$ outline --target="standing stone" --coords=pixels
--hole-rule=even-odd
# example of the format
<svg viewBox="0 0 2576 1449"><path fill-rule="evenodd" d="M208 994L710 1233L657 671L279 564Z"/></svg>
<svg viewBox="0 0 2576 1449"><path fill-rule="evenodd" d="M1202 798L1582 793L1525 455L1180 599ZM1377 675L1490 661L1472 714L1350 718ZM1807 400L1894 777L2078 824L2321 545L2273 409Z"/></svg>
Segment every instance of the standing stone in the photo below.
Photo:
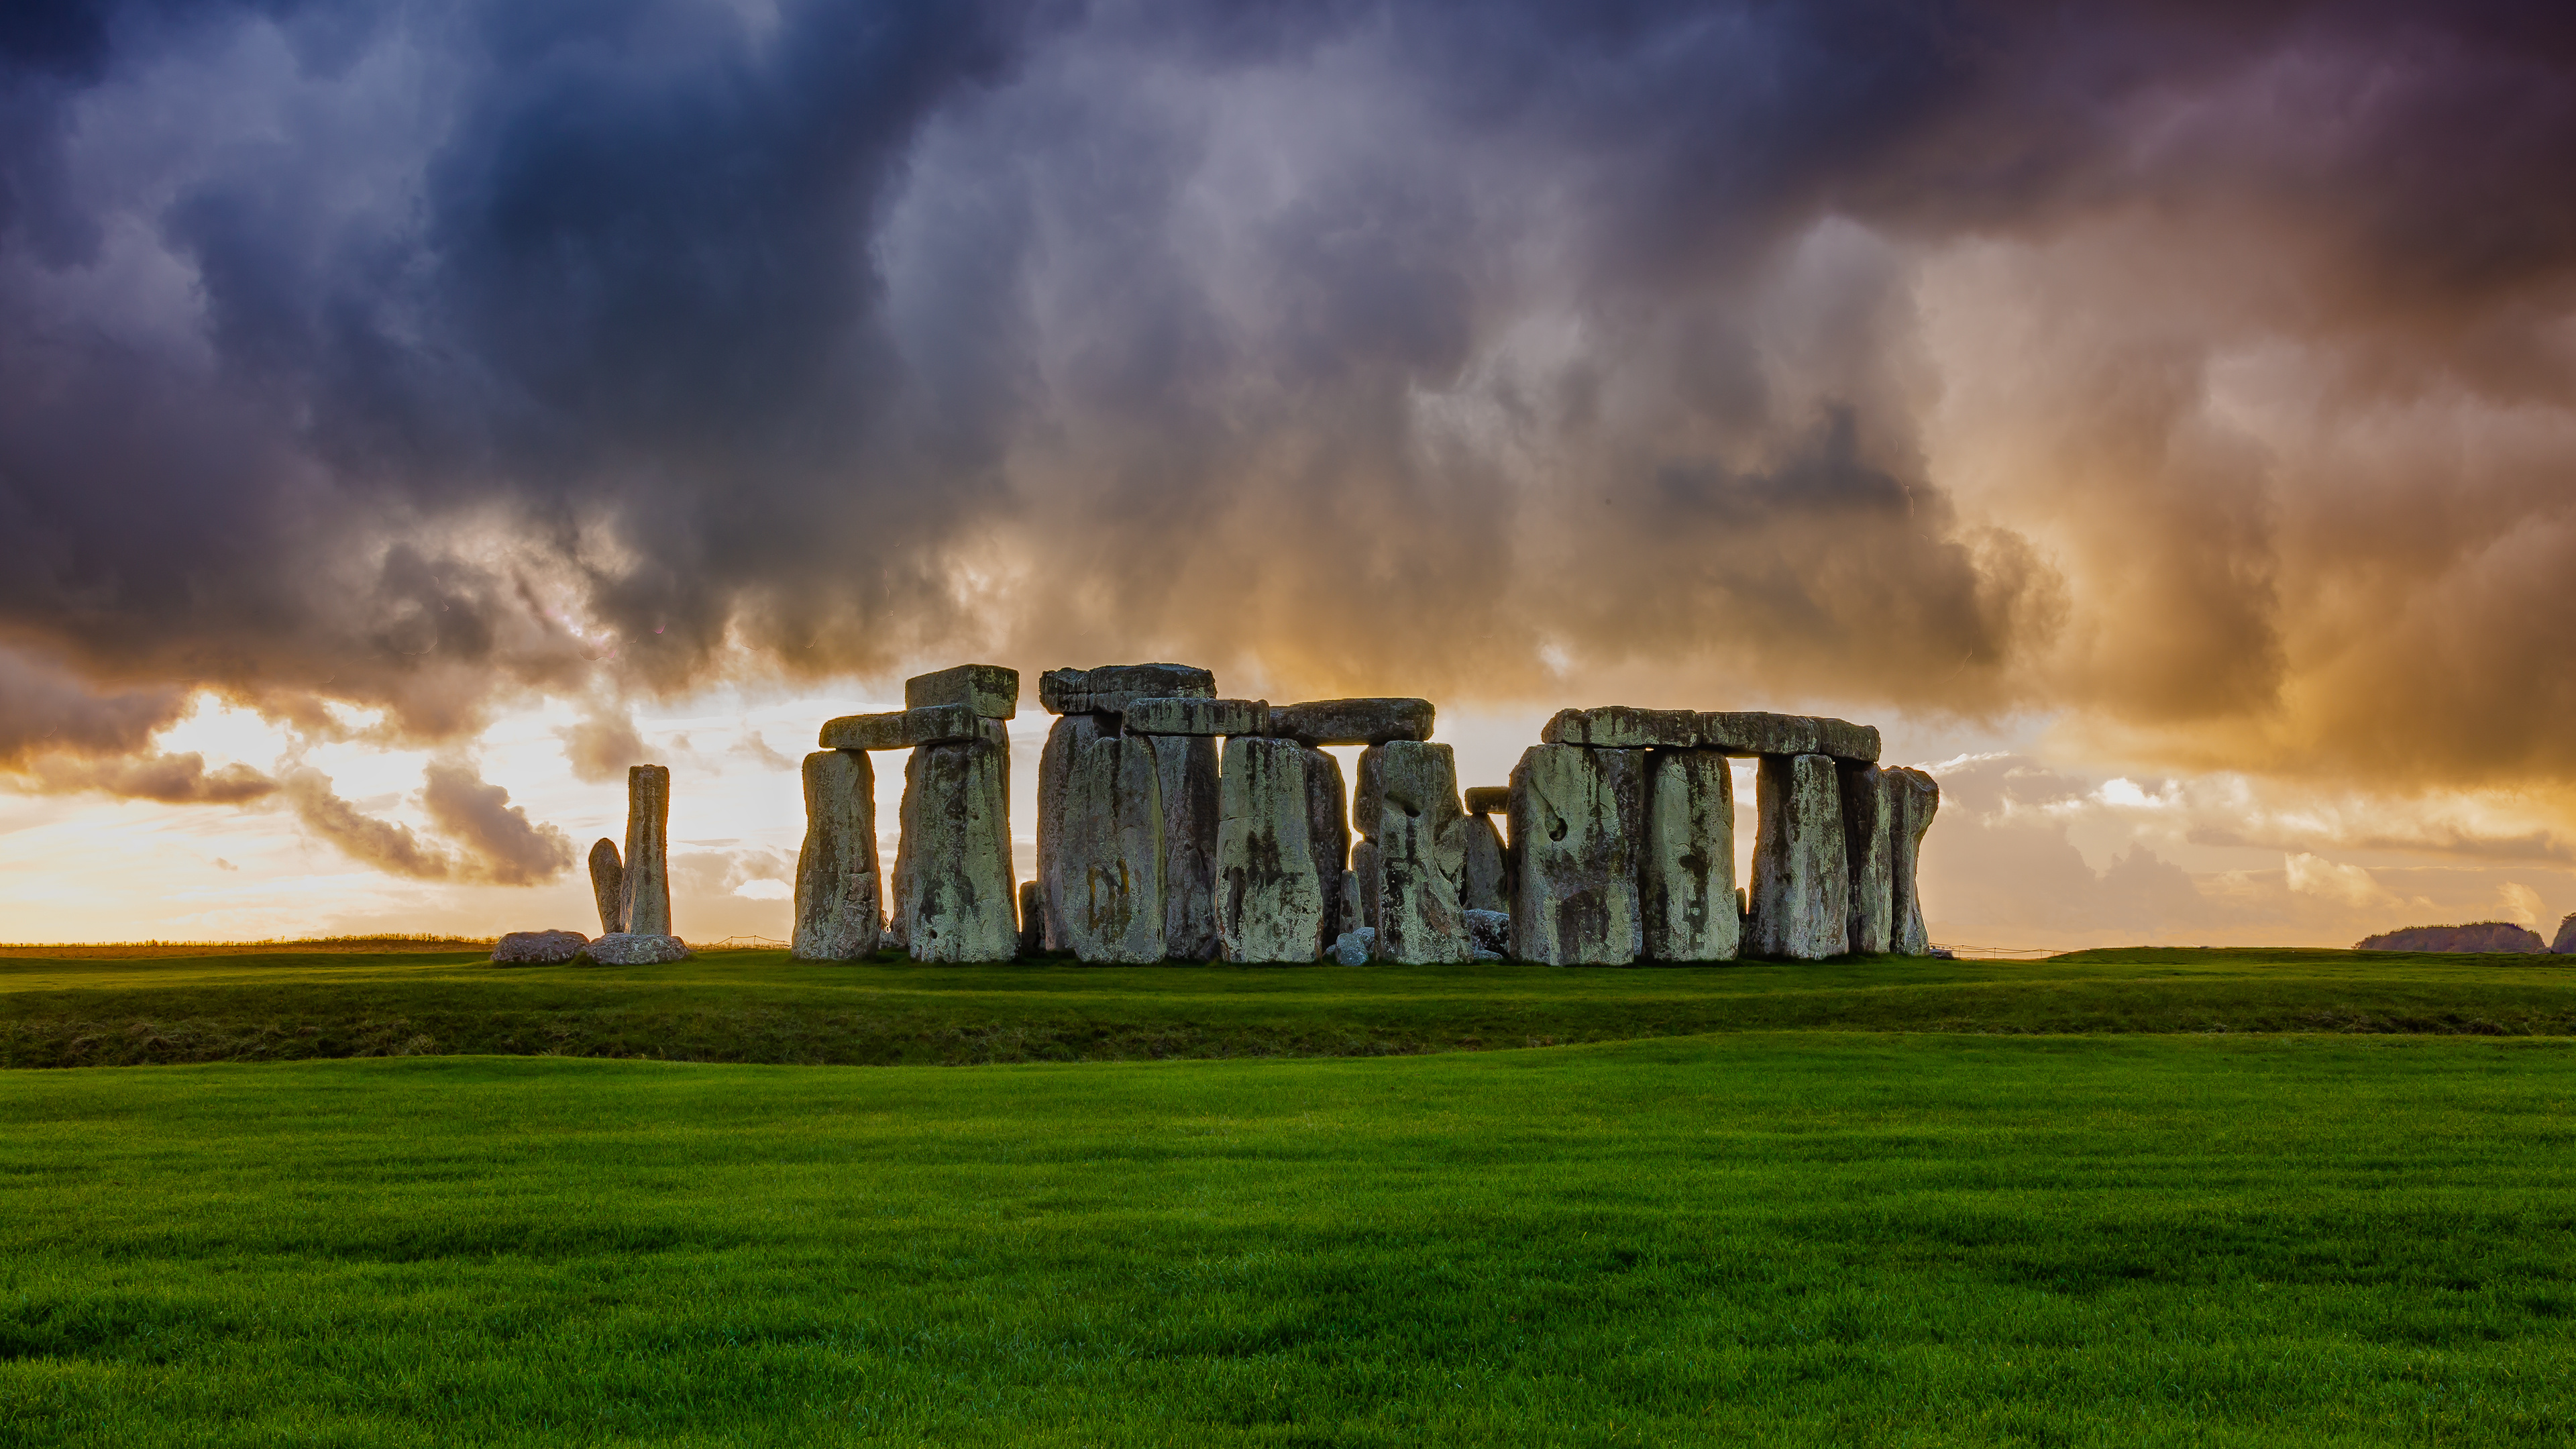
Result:
<svg viewBox="0 0 2576 1449"><path fill-rule="evenodd" d="M1061 904L1069 948L1086 963L1150 964L1164 958L1164 814L1153 747L1141 737L1104 736L1092 740L1071 759L1062 797L1064 816L1059 859L1067 889Z"/></svg>
<svg viewBox="0 0 2576 1449"><path fill-rule="evenodd" d="M1316 961L1337 935L1347 835L1341 809L1338 761L1286 739L1238 736L1226 740L1220 779L1220 820L1217 850L1217 919L1224 960L1253 963L1304 963Z"/></svg>
<svg viewBox="0 0 2576 1449"><path fill-rule="evenodd" d="M1759 820L1752 889L1752 952L1769 957L1811 961L1847 952L1850 884L1837 773L1833 759L1822 754L1762 755L1758 775L1757 806Z"/></svg>
<svg viewBox="0 0 2576 1449"><path fill-rule="evenodd" d="M616 842L604 837L596 841L589 854L588 863L603 935L624 932L623 870Z"/></svg>
<svg viewBox="0 0 2576 1449"><path fill-rule="evenodd" d="M1635 962L1643 946L1635 851L1645 820L1645 751L1543 744L1528 748L1513 771L1509 814L1512 843L1519 860L1511 921L1514 959L1556 965L1620 965Z"/></svg>
<svg viewBox="0 0 2576 1449"><path fill-rule="evenodd" d="M1734 884L1734 803L1728 757L1713 751L1658 749L1649 754L1646 828L1641 850L1640 875L1644 954L1648 960L1667 962L1717 962L1737 958L1741 933Z"/></svg>
<svg viewBox="0 0 2576 1449"><path fill-rule="evenodd" d="M1504 912L1509 910L1510 898L1504 843L1489 814L1472 814L1464 821L1464 871L1460 894L1462 909L1474 911Z"/></svg>
<svg viewBox="0 0 2576 1449"><path fill-rule="evenodd" d="M1473 959L1461 902L1466 861L1467 820L1459 799L1452 746L1414 741L1395 741L1366 748L1360 759L1352 818L1371 849L1363 880L1363 900L1372 904L1378 957L1406 965L1463 963ZM1357 848L1353 849L1353 870L1363 870Z"/></svg>
<svg viewBox="0 0 2576 1449"><path fill-rule="evenodd" d="M1908 956L1928 956L1932 950L1919 898L1917 883L1921 843L1938 808L1939 786L1925 771L1891 766L1881 773L1889 783L1888 823L1891 894L1892 952Z"/></svg>
<svg viewBox="0 0 2576 1449"><path fill-rule="evenodd" d="M640 935L670 935L671 923L667 860L667 834L670 788L668 768L655 765L636 765L629 770L630 803L621 882L621 923L625 932Z"/></svg>
<svg viewBox="0 0 2576 1449"><path fill-rule="evenodd" d="M1891 819L1897 785L1879 766L1837 761L1849 885L1847 940L1850 952L1882 955L1891 951L1894 937Z"/></svg>
<svg viewBox="0 0 2576 1449"><path fill-rule="evenodd" d="M1006 726L985 720L984 738L916 747L907 764L895 882L896 909L910 958L922 962L995 962L1011 960L1017 941L1008 821L1008 755Z"/></svg>
<svg viewBox="0 0 2576 1449"><path fill-rule="evenodd" d="M1220 760L1218 741L1204 736L1129 736L1153 752L1163 811L1164 952L1167 959L1203 962L1218 959L1219 945L1215 911L1216 839L1219 824Z"/></svg>
<svg viewBox="0 0 2576 1449"><path fill-rule="evenodd" d="M1352 840L1345 893L1347 904L1345 930L1376 929L1381 906L1379 891L1382 885L1378 848L1375 841L1363 837Z"/></svg>
<svg viewBox="0 0 2576 1449"><path fill-rule="evenodd" d="M1037 793L1036 868L1045 904L1043 943L1046 950L1071 950L1063 908L1073 889L1071 875L1078 875L1081 866L1065 852L1066 811L1065 792L1075 758L1093 741L1116 732L1116 717L1089 713L1068 713L1053 723L1040 756Z"/></svg>
<svg viewBox="0 0 2576 1449"><path fill-rule="evenodd" d="M876 834L873 767L866 753L829 750L808 754L802 768L808 827L798 861L792 953L797 960L846 961L865 958L880 947L883 888Z"/></svg>

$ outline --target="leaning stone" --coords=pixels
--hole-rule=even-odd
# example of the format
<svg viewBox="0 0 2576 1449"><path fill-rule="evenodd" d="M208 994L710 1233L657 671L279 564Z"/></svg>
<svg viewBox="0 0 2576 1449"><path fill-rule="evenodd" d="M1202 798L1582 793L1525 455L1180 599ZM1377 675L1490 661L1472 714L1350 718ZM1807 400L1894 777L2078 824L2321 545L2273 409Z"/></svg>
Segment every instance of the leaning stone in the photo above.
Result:
<svg viewBox="0 0 2576 1449"><path fill-rule="evenodd" d="M1654 750L1648 757L1646 824L1640 850L1640 889L1645 959L1686 964L1736 959L1741 938L1734 883L1734 799L1728 758L1716 751Z"/></svg>
<svg viewBox="0 0 2576 1449"><path fill-rule="evenodd" d="M1039 956L1045 949L1044 933L1045 907L1043 882L1033 879L1020 883L1018 888L1019 932L1017 943L1018 958L1027 959Z"/></svg>
<svg viewBox="0 0 2576 1449"><path fill-rule="evenodd" d="M1921 844L1939 805L1939 786L1925 771L1891 766L1881 771L1890 798L1885 806L1889 843L1891 951L1898 955L1921 956L1933 954L1919 897L1918 880Z"/></svg>
<svg viewBox="0 0 2576 1449"><path fill-rule="evenodd" d="M1635 849L1644 821L1645 752L1542 743L1527 750L1513 771L1510 829L1518 860L1512 919L1512 957L1553 965L1621 965L1636 961L1643 944Z"/></svg>
<svg viewBox="0 0 2576 1449"><path fill-rule="evenodd" d="M1217 959L1220 950L1215 913L1216 847L1220 805L1220 761L1218 741L1204 736L1130 736L1153 752L1163 811L1164 952L1167 959L1203 962Z"/></svg>
<svg viewBox="0 0 2576 1449"><path fill-rule="evenodd" d="M1363 927L1341 933L1336 939L1332 954L1337 963L1344 966L1365 966L1372 960L1375 931Z"/></svg>
<svg viewBox="0 0 2576 1449"><path fill-rule="evenodd" d="M1473 956L1460 913L1467 845L1467 820L1459 803L1452 746L1418 741L1396 741L1368 747L1361 755L1352 816L1372 849L1363 877L1363 899L1374 907L1369 923L1379 931L1377 951L1382 958L1406 965L1463 963ZM1355 847L1353 870L1363 870Z"/></svg>
<svg viewBox="0 0 2576 1449"><path fill-rule="evenodd" d="M1505 959L1510 946L1510 917L1507 911L1468 908L1463 914L1471 942L1479 959Z"/></svg>
<svg viewBox="0 0 2576 1449"><path fill-rule="evenodd" d="M1067 947L1086 963L1149 964L1164 959L1163 809L1152 743L1140 737L1103 736L1092 740L1072 759L1063 792L1064 826L1058 848L1066 889L1061 905L1067 932Z"/></svg>
<svg viewBox="0 0 2576 1449"><path fill-rule="evenodd" d="M1266 734L1269 712L1267 701L1176 697L1134 699L1122 711L1122 728L1129 733L1182 736L1222 736Z"/></svg>
<svg viewBox="0 0 2576 1449"><path fill-rule="evenodd" d="M1418 741L1430 739L1436 713L1430 701L1416 698L1361 698L1307 702L1271 709L1268 733L1310 746L1377 745L1401 740Z"/></svg>
<svg viewBox="0 0 2576 1449"><path fill-rule="evenodd" d="M1135 700L1172 697L1213 698L1215 691L1213 672L1202 668L1165 663L1048 670L1040 678L1040 702L1047 711L1061 715L1095 712L1119 713Z"/></svg>
<svg viewBox="0 0 2576 1449"><path fill-rule="evenodd" d="M908 679L905 685L906 710L945 705L965 705L980 717L1007 721L1015 717L1020 679L1017 670L988 664L968 664Z"/></svg>
<svg viewBox="0 0 2576 1449"><path fill-rule="evenodd" d="M1701 745L1735 756L1819 754L1860 763L1876 763L1881 749L1878 729L1831 718L1751 712L1708 712L1697 715Z"/></svg>
<svg viewBox="0 0 2576 1449"><path fill-rule="evenodd" d="M663 964L690 959L692 952L681 939L666 933L610 933L594 939L587 944L586 954L593 963L601 965L640 965Z"/></svg>
<svg viewBox="0 0 2576 1449"><path fill-rule="evenodd" d="M820 730L819 743L822 748L861 751L908 749L936 743L968 742L980 739L984 721L970 705L960 703L882 713L842 717L831 720Z"/></svg>
<svg viewBox="0 0 2576 1449"><path fill-rule="evenodd" d="M1608 706L1559 712L1542 728L1541 741L1614 748L1695 748L1700 742L1699 716L1692 711L1647 709L1627 706Z"/></svg>
<svg viewBox="0 0 2576 1449"><path fill-rule="evenodd" d="M630 805L622 869L620 922L626 934L667 935L672 924L667 869L667 834L671 779L667 767L637 764L629 770Z"/></svg>
<svg viewBox="0 0 2576 1449"><path fill-rule="evenodd" d="M798 860L794 899L795 914L791 950L796 960L847 961L865 958L879 949L883 892L876 828L873 768L866 753L825 749L808 755L802 764L807 830Z"/></svg>
<svg viewBox="0 0 2576 1449"><path fill-rule="evenodd" d="M1280 739L1237 735L1225 743L1220 781L1220 820L1217 855L1217 917L1223 958L1231 962L1298 963L1315 961L1336 937L1348 835L1341 813L1339 764L1329 755Z"/></svg>
<svg viewBox="0 0 2576 1449"><path fill-rule="evenodd" d="M1040 756L1036 804L1036 869L1045 903L1043 943L1048 950L1070 950L1070 935L1063 915L1063 903L1072 897L1068 874L1080 869L1063 847L1067 822L1065 794L1075 758L1093 741L1115 733L1115 717L1088 713L1067 714L1053 722Z"/></svg>
<svg viewBox="0 0 2576 1449"><path fill-rule="evenodd" d="M1847 937L1849 951L1858 954L1886 954L1892 950L1894 939L1893 843L1890 831L1899 783L1878 766L1838 762L1838 786L1842 808L1849 889Z"/></svg>
<svg viewBox="0 0 2576 1449"><path fill-rule="evenodd" d="M603 933L614 933L624 930L623 870L616 842L604 837L596 841L589 854L588 864Z"/></svg>
<svg viewBox="0 0 2576 1449"><path fill-rule="evenodd" d="M1469 815L1507 814L1510 792L1507 787L1471 787L1462 792L1462 805Z"/></svg>
<svg viewBox="0 0 2576 1449"><path fill-rule="evenodd" d="M1850 886L1837 772L1833 759L1819 754L1763 755L1757 779L1758 832L1754 857L1750 951L1759 956L1811 961L1847 953Z"/></svg>
<svg viewBox="0 0 2576 1449"><path fill-rule="evenodd" d="M1474 814L1463 821L1464 861L1460 892L1462 910L1500 912L1508 909L1509 883L1506 852L1500 834L1489 815Z"/></svg>
<svg viewBox="0 0 2576 1449"><path fill-rule="evenodd" d="M1018 939L1008 820L1008 744L1006 727L997 721L982 721L979 740L928 744L915 750L907 764L894 892L908 955L920 962L998 962L1011 960Z"/></svg>
<svg viewBox="0 0 2576 1449"><path fill-rule="evenodd" d="M560 964L575 959L589 943L588 938L577 932L566 930L547 930L531 932L513 932L501 936L490 958L494 964Z"/></svg>

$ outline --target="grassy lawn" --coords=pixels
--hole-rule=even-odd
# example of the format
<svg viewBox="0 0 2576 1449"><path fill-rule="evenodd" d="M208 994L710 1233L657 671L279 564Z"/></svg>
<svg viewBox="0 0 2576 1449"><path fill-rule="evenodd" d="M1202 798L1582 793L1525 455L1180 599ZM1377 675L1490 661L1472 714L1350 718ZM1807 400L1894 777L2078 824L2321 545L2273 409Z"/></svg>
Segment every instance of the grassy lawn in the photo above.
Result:
<svg viewBox="0 0 2576 1449"><path fill-rule="evenodd" d="M1219 1061L878 1069L457 1057L8 1073L0 1089L0 1444L955 1444L2566 1444L2576 1439L2576 1042L2377 1036L2001 1036L1788 1032L1373 1060Z"/></svg>

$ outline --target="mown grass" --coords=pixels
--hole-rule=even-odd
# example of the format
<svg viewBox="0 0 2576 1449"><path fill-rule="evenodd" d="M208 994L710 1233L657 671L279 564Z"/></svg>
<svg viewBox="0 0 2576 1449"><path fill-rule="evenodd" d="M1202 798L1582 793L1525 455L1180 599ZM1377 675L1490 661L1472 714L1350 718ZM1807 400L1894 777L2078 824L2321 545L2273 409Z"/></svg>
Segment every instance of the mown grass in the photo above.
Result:
<svg viewBox="0 0 2576 1449"><path fill-rule="evenodd" d="M866 1064L1404 1054L1780 1029L2043 1033L2301 1032L2576 1035L2576 958L2331 952L2142 950L2086 953L2039 962L1861 959L1811 964L1744 962L1717 967L1563 970L1508 964L1434 968L1085 967L1066 962L935 968L891 961L816 966L770 951L721 952L658 967L494 967L477 952L289 954L119 960L26 958L0 961L0 1066L67 1066L453 1053L635 1057L706 1061Z"/></svg>
<svg viewBox="0 0 2576 1449"><path fill-rule="evenodd" d="M1991 1037L1808 1032L1370 1061L1137 1063L880 1070L462 1058L11 1074L0 1087L0 1442L16 1444L1109 1444L2566 1445L2576 1432L2576 1043L2448 1038Z"/></svg>

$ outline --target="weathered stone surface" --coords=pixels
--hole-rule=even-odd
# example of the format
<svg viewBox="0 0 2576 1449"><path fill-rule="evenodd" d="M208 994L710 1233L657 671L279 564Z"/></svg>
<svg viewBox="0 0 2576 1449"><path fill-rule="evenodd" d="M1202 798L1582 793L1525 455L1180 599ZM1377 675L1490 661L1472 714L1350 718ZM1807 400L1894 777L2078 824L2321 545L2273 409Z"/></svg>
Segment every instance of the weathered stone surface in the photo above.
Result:
<svg viewBox="0 0 2576 1449"><path fill-rule="evenodd" d="M1643 945L1637 878L1636 844L1643 833L1646 752L1543 743L1527 750L1514 770L1509 817L1517 874L1512 912L1512 956L1519 960L1557 965L1622 965L1636 960Z"/></svg>
<svg viewBox="0 0 2576 1449"><path fill-rule="evenodd" d="M1163 896L1165 909L1163 945L1166 960L1215 961L1220 951L1215 911L1216 843L1220 817L1220 762L1218 741L1204 736L1129 736L1153 752L1163 808Z"/></svg>
<svg viewBox="0 0 2576 1449"><path fill-rule="evenodd" d="M1119 713L1135 700L1174 697L1213 698L1215 689L1213 672L1202 668L1166 663L1151 663L1048 670L1040 678L1040 702L1047 711L1061 715L1095 712Z"/></svg>
<svg viewBox="0 0 2576 1449"><path fill-rule="evenodd" d="M1362 698L1305 702L1271 709L1268 733L1310 746L1339 745L1377 745L1401 740L1428 741L1434 729L1435 711L1430 701L1416 698Z"/></svg>
<svg viewBox="0 0 2576 1449"><path fill-rule="evenodd" d="M1152 743L1141 737L1103 735L1093 739L1071 758L1063 790L1064 821L1058 859L1066 889L1059 906L1065 923L1066 947L1087 963L1147 964L1164 959L1164 811Z"/></svg>
<svg viewBox="0 0 2576 1449"><path fill-rule="evenodd" d="M1061 903L1071 897L1067 871L1077 870L1064 851L1066 820L1064 791L1076 756L1094 740L1116 733L1115 717L1089 713L1066 714L1053 723L1040 755L1036 803L1036 869L1045 902L1043 945L1050 950L1071 949Z"/></svg>
<svg viewBox="0 0 2576 1449"><path fill-rule="evenodd" d="M2570 912L2560 923L2550 946L2550 952L2557 954L2576 954L2576 912Z"/></svg>
<svg viewBox="0 0 2576 1449"><path fill-rule="evenodd" d="M1236 962L1313 962L1336 937L1348 844L1338 763L1330 756L1283 739L1237 736L1225 743L1220 784L1220 821L1217 856L1217 917L1224 959Z"/></svg>
<svg viewBox="0 0 2576 1449"><path fill-rule="evenodd" d="M1640 844L1639 876L1645 959L1679 963L1727 961L1738 956L1740 935L1734 880L1734 797L1728 758L1718 752L1694 749L1660 749L1649 753L1645 832Z"/></svg>
<svg viewBox="0 0 2576 1449"><path fill-rule="evenodd" d="M1848 950L1855 953L1882 954L1892 951L1895 936L1893 867L1894 843L1890 828L1896 819L1898 782L1878 766L1837 762L1849 885L1847 934Z"/></svg>
<svg viewBox="0 0 2576 1449"><path fill-rule="evenodd" d="M531 932L513 932L501 936L490 958L494 964L558 964L571 961L589 944L588 938L577 932L566 930L546 930Z"/></svg>
<svg viewBox="0 0 2576 1449"><path fill-rule="evenodd" d="M1923 770L1888 766L1881 771L1882 784L1887 791L1886 811L1889 849L1891 951L1898 955L1925 956L1933 954L1920 902L1917 885L1921 844L1940 803L1937 783Z"/></svg>
<svg viewBox="0 0 2576 1449"><path fill-rule="evenodd" d="M1542 742L1617 748L1695 748L1701 743L1700 716L1693 711L1648 709L1628 706L1605 706L1587 709L1559 711L1542 729Z"/></svg>
<svg viewBox="0 0 2576 1449"><path fill-rule="evenodd" d="M1472 787L1463 791L1462 804L1467 813L1474 815L1507 814L1510 792L1507 787Z"/></svg>
<svg viewBox="0 0 2576 1449"><path fill-rule="evenodd" d="M1364 966L1373 959L1376 933L1372 928L1361 927L1340 934L1336 938L1332 953L1334 960L1343 966Z"/></svg>
<svg viewBox="0 0 2576 1449"><path fill-rule="evenodd" d="M1508 912L1498 910L1470 909L1463 913L1470 939L1479 959L1505 959L1510 948L1510 917Z"/></svg>
<svg viewBox="0 0 2576 1449"><path fill-rule="evenodd" d="M792 953L798 960L843 961L862 959L879 949L884 892L877 840L873 766L865 753L825 749L808 755L803 763L803 787L808 826L800 852L795 887Z"/></svg>
<svg viewBox="0 0 2576 1449"><path fill-rule="evenodd" d="M1348 908L1344 930L1376 927L1380 908L1381 875L1378 869L1378 851L1375 843L1363 836L1351 841L1348 872L1345 881L1345 898Z"/></svg>
<svg viewBox="0 0 2576 1449"><path fill-rule="evenodd" d="M1762 756L1757 785L1758 834L1755 848L1749 951L1766 957L1813 961L1848 951L1849 884L1838 776L1833 759L1820 754Z"/></svg>
<svg viewBox="0 0 2576 1449"><path fill-rule="evenodd" d="M2514 923L2492 921L2452 926L2413 927L2368 937L2356 943L2356 950L2443 953L2481 953L2534 954L2546 952L2547 946L2536 932Z"/></svg>
<svg viewBox="0 0 2576 1449"><path fill-rule="evenodd" d="M1352 868L1343 875L1337 919L1337 934L1356 930L1365 924L1367 911L1362 898L1362 877L1358 870ZM1355 844L1353 854L1356 858L1360 849Z"/></svg>
<svg viewBox="0 0 2576 1449"><path fill-rule="evenodd" d="M589 854L588 865L603 933L614 933L624 930L623 869L616 842L604 837L596 841Z"/></svg>
<svg viewBox="0 0 2576 1449"><path fill-rule="evenodd" d="M908 710L947 705L965 705L980 717L1007 721L1015 717L1020 684L1017 670L991 664L967 664L908 679L905 686L905 705Z"/></svg>
<svg viewBox="0 0 2576 1449"><path fill-rule="evenodd" d="M985 719L967 704L949 704L892 712L841 717L828 721L818 734L821 748L860 751L908 749L936 743L969 742L980 739Z"/></svg>
<svg viewBox="0 0 2576 1449"><path fill-rule="evenodd" d="M1122 711L1122 728L1129 733L1181 736L1218 736L1266 734L1270 707L1266 701L1178 697L1134 699Z"/></svg>
<svg viewBox="0 0 2576 1449"><path fill-rule="evenodd" d="M1875 726L1861 726L1833 718L1783 715L1761 712L1704 712L1697 716L1701 746L1737 756L1819 754L1860 763L1876 763L1880 753L1880 738Z"/></svg>
<svg viewBox="0 0 2576 1449"><path fill-rule="evenodd" d="M907 952L915 962L994 962L1010 960L1018 942L1008 823L1008 753L1006 728L999 721L982 721L980 739L917 747L907 764L894 892Z"/></svg>
<svg viewBox="0 0 2576 1449"><path fill-rule="evenodd" d="M668 883L667 844L670 779L667 767L637 764L629 770L630 803L622 870L620 923L628 934L667 935L672 926Z"/></svg>
<svg viewBox="0 0 2576 1449"><path fill-rule="evenodd" d="M1395 741L1366 748L1360 757L1353 812L1354 822L1373 847L1363 886L1363 899L1373 903L1378 954L1384 959L1408 965L1460 963L1473 958L1461 912L1469 825L1459 800L1452 746L1418 741ZM1353 870L1362 870L1358 848L1353 849Z"/></svg>
<svg viewBox="0 0 2576 1449"><path fill-rule="evenodd" d="M1045 950L1045 900L1043 883L1035 878L1020 883L1018 888L1019 930L1017 941L1017 954L1020 959L1035 958Z"/></svg>
<svg viewBox="0 0 2576 1449"><path fill-rule="evenodd" d="M1489 815L1475 814L1463 821L1464 862L1460 893L1461 908L1470 911L1504 912L1509 908L1509 880L1505 847L1496 827Z"/></svg>
<svg viewBox="0 0 2576 1449"><path fill-rule="evenodd" d="M603 965L645 965L670 963L689 959L692 953L681 938L665 933L609 933L593 939L589 942L585 953L593 963Z"/></svg>

